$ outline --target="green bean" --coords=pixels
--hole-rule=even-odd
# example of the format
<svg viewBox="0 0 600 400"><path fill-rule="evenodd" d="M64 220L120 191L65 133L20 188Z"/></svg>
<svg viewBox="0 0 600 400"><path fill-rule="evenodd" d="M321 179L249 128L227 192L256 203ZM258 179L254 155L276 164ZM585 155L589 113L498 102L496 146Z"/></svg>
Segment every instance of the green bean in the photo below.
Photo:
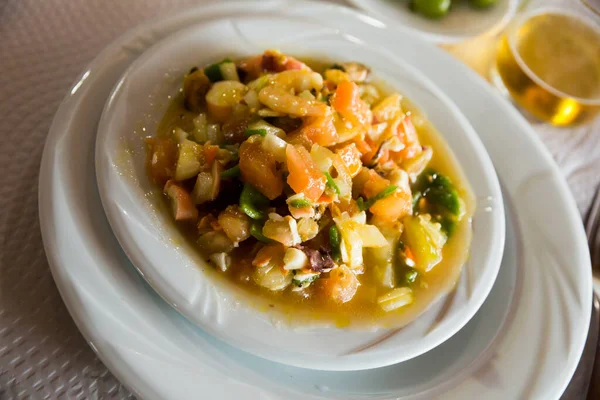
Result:
<svg viewBox="0 0 600 400"><path fill-rule="evenodd" d="M269 200L251 185L245 183L239 201L240 207L249 217L253 219L258 220L264 219L264 212L260 209L265 207L269 204Z"/></svg>
<svg viewBox="0 0 600 400"><path fill-rule="evenodd" d="M324 172L325 175L327 180L326 185L328 187L333 190L334 190L335 193L339 195L340 194L340 190L336 183L335 182L332 177L328 172Z"/></svg>
<svg viewBox="0 0 600 400"><path fill-rule="evenodd" d="M294 207L292 208L297 208L312 207L312 203L309 200L305 199L295 199L291 201L290 200L289 206Z"/></svg>
<svg viewBox="0 0 600 400"><path fill-rule="evenodd" d="M260 129L246 129L245 131L245 135L248 137L252 136L257 134L264 137L265 136L267 135L267 130L263 128L258 128Z"/></svg>
<svg viewBox="0 0 600 400"><path fill-rule="evenodd" d="M259 222L255 221L253 221L250 227L250 233L253 237L262 242L267 243L271 243L274 242L270 239L264 236L262 232L262 226Z"/></svg>
<svg viewBox="0 0 600 400"><path fill-rule="evenodd" d="M332 253L332 258L337 262L341 262L341 235L336 225L333 225L329 231L329 236Z"/></svg>
<svg viewBox="0 0 600 400"><path fill-rule="evenodd" d="M239 164L235 166L220 173L221 178L232 178L240 176L241 173Z"/></svg>
<svg viewBox="0 0 600 400"><path fill-rule="evenodd" d="M227 58L222 61L221 62L210 65L204 68L204 72L211 82L215 82L223 80L223 77L220 68L221 64L228 62L233 62L229 59Z"/></svg>

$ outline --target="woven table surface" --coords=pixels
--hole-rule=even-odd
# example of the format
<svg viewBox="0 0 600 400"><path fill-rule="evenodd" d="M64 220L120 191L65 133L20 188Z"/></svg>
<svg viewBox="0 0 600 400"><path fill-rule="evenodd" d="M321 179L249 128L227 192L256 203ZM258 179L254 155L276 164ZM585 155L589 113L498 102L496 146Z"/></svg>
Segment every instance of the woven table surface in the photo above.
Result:
<svg viewBox="0 0 600 400"><path fill-rule="evenodd" d="M104 47L127 30L146 20L181 7L198 4L199 0L1 0L0 5L0 161L0 299L0 400L65 398L114 399L132 398L130 392L114 378L86 343L73 322L55 286L43 250L38 219L37 182L42 151L53 116L61 101L80 72ZM580 211L587 209L595 186L600 182L600 118L593 124L573 129L560 129L539 125L536 129L560 166L571 187Z"/></svg>

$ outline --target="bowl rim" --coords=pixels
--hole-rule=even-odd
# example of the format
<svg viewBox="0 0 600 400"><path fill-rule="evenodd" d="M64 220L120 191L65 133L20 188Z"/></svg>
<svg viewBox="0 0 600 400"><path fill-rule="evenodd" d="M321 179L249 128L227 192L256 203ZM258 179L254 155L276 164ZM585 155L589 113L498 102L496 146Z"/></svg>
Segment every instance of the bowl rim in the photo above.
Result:
<svg viewBox="0 0 600 400"><path fill-rule="evenodd" d="M479 286L482 294L465 319L455 320L448 333L432 344L422 347L409 356L401 356L389 357L383 360L349 363L347 358L338 363L333 364L319 360L310 361L304 360L292 360L284 355L269 353L265 353L263 349L245 347L229 335L224 335L222 331L202 320L198 320L181 302L174 300L176 294L169 292L169 288L154 275L152 270L148 269L143 256L136 247L137 243L133 242L125 234L122 221L118 220L119 212L114 207L108 196L110 190L107 179L103 172L109 171L110 159L103 153L108 123L114 106L132 72L146 63L153 55L195 31L204 29L208 25L222 23L226 19L217 19L207 24L193 25L163 39L146 51L131 64L112 90L101 117L96 142L96 172L100 196L111 227L121 246L138 271L161 297L186 317L213 335L237 347L262 357L295 366L328 370L352 370L372 368L388 365L415 357L442 343L467 323L479 308L489 293L496 277L502 256L505 228L501 194L497 197L501 205L495 209L494 242L498 250L489 252L485 279ZM478 148L478 160L486 171L487 181L500 193L498 179L488 154L467 119L447 96L424 76L406 64L413 78L418 77L420 82L433 91L453 112L458 124L465 129L466 135L471 141L471 145ZM257 19L253 17L236 18L242 20ZM457 156L458 165L462 165Z"/></svg>

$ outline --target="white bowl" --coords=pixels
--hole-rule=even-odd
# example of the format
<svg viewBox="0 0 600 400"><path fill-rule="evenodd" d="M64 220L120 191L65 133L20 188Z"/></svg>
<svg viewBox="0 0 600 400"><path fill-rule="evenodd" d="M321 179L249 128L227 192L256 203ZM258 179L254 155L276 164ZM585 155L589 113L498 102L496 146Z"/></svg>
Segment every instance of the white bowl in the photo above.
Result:
<svg viewBox="0 0 600 400"><path fill-rule="evenodd" d="M452 8L447 15L440 19L430 19L410 10L408 5L410 0L348 0L354 5L385 21L392 23L397 27L410 30L427 40L436 43L455 43L487 33L492 34L499 32L510 20L515 14L520 0L497 0L497 4L487 9L475 9L469 6L467 0L453 0Z"/></svg>
<svg viewBox="0 0 600 400"><path fill-rule="evenodd" d="M499 184L490 160L476 133L455 105L423 76L390 51L351 35L292 17L218 20L181 31L151 47L135 61L115 86L101 118L96 145L96 172L102 202L112 229L128 257L153 288L171 305L206 331L239 348L265 358L300 367L329 370L356 370L385 366L415 357L437 346L455 333L471 319L489 293L499 268L504 242L504 212ZM442 132L463 167L482 209L474 214L473 222L474 236L469 260L449 301L440 300L414 322L401 330L380 329L368 331L351 331L327 327L283 327L276 311L267 313L248 306L247 301L259 301L220 279L213 279L212 270L180 235L166 212L162 212L151 192L157 192L146 176L144 165L145 152L142 137L153 133L169 102L170 97L180 89L182 75L193 65L200 65L228 56L255 54L272 47L301 56L326 55L333 60L353 60L367 63L382 77L416 103Z"/></svg>

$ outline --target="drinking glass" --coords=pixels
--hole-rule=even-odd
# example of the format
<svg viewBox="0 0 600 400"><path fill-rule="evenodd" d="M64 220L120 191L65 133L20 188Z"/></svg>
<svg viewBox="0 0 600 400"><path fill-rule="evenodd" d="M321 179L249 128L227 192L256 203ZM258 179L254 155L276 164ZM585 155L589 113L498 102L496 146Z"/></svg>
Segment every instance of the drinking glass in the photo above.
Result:
<svg viewBox="0 0 600 400"><path fill-rule="evenodd" d="M566 126L582 123L595 117L600 112L600 25L598 17L591 9L575 7L571 8L543 7L525 12L515 17L500 40L492 73L492 81L503 91L509 94L518 105L539 119L558 126Z"/></svg>

